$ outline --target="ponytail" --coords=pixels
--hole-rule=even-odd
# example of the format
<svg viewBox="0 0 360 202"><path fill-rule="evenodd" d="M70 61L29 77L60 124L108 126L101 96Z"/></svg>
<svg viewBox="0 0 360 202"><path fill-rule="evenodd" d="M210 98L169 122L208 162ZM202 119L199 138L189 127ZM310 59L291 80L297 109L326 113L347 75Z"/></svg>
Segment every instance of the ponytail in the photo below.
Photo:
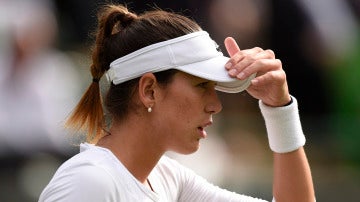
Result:
<svg viewBox="0 0 360 202"><path fill-rule="evenodd" d="M111 61L106 54L107 44L111 43L112 36L116 34L123 29L124 29L138 17L134 14L129 12L125 7L117 5L105 6L99 13L98 18L98 29L97 29L95 45L92 55L93 64L89 67L93 78L93 81L84 94L65 124L67 127L72 128L76 131L85 131L87 134L87 141L89 142L96 143L103 135L102 131L104 126L104 117L102 103L102 98L100 92L100 88L99 81L105 72L109 69L109 65Z"/></svg>
<svg viewBox="0 0 360 202"><path fill-rule="evenodd" d="M96 142L101 136L103 125L104 120L103 116L102 99L100 93L100 89L98 79L93 78L93 81L84 94L75 108L73 112L66 122L66 127L72 128L76 131L86 131L87 135L87 142Z"/></svg>
<svg viewBox="0 0 360 202"><path fill-rule="evenodd" d="M128 11L124 6L118 5L107 5L101 9L98 15L98 27L96 33L96 37L95 44L92 55L92 64L90 69L93 79L93 81L83 96L66 123L67 126L78 130L83 130L87 132L87 141L95 143L104 136L103 129L105 125L102 102L102 98L100 92L99 80L109 68L111 62L117 59L146 46L163 41L201 30L200 26L193 21L183 16L177 14L159 10L145 12L139 16ZM133 98L138 83L135 79L128 82L115 85L111 84L105 99L105 106L112 117L118 121L124 120L129 113L136 112L139 107ZM173 73L166 73L162 72L156 74L157 80L166 84L171 78Z"/></svg>

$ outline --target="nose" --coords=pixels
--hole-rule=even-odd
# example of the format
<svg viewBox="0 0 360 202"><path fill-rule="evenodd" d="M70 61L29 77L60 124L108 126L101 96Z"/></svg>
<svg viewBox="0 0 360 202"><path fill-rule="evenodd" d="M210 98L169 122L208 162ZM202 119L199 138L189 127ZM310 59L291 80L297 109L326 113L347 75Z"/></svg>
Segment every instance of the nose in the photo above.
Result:
<svg viewBox="0 0 360 202"><path fill-rule="evenodd" d="M215 89L212 89L209 93L209 95L207 99L207 104L205 108L205 111L208 113L215 114L219 113L222 109L222 105L219 99Z"/></svg>

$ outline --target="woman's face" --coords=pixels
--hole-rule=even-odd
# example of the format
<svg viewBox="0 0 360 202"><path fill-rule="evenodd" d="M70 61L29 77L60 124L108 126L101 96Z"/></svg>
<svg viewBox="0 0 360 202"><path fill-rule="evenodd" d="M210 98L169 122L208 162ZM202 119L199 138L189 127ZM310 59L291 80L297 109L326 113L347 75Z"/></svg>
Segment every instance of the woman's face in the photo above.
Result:
<svg viewBox="0 0 360 202"><path fill-rule="evenodd" d="M222 107L215 90L215 82L210 81L203 79L181 72L175 74L172 82L165 87L161 92L160 99L155 104L153 111L156 115L157 118L155 123L158 130L157 132L161 137L159 142L162 142L165 150L173 151L184 154L194 153L199 147L199 140L206 137L205 127L206 127L212 124L212 115L221 111Z"/></svg>

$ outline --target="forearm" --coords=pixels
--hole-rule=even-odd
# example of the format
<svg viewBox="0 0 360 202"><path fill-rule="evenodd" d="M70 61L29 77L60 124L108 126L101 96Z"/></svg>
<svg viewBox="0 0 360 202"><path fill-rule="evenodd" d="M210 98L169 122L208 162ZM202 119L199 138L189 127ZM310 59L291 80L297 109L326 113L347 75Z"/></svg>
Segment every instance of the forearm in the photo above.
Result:
<svg viewBox="0 0 360 202"><path fill-rule="evenodd" d="M276 202L289 201L315 201L314 192L311 174L308 162L303 147L305 143L305 137L302 130L297 106L297 102L294 97L291 105L284 107L270 107L261 102L260 103L260 108L265 120L269 141L270 147L274 154L274 176L273 191Z"/></svg>
<svg viewBox="0 0 360 202"><path fill-rule="evenodd" d="M310 168L304 151L303 147L302 147L294 151L286 153L274 153L274 170L273 193L276 202L285 202L290 201L294 202L298 201L305 202L315 201L314 191Z"/></svg>

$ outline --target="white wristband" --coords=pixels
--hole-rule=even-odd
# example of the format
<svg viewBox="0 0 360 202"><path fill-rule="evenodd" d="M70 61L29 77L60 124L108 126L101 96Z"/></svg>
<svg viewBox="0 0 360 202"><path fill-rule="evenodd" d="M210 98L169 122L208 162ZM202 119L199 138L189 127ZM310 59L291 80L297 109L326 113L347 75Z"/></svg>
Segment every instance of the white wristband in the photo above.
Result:
<svg viewBox="0 0 360 202"><path fill-rule="evenodd" d="M285 153L293 151L305 145L305 137L303 133L299 116L297 101L294 97L291 97L293 102L289 105L282 107L271 107L266 105L261 101L259 101L259 105L262 114L265 120L269 143L271 150L277 153Z"/></svg>

